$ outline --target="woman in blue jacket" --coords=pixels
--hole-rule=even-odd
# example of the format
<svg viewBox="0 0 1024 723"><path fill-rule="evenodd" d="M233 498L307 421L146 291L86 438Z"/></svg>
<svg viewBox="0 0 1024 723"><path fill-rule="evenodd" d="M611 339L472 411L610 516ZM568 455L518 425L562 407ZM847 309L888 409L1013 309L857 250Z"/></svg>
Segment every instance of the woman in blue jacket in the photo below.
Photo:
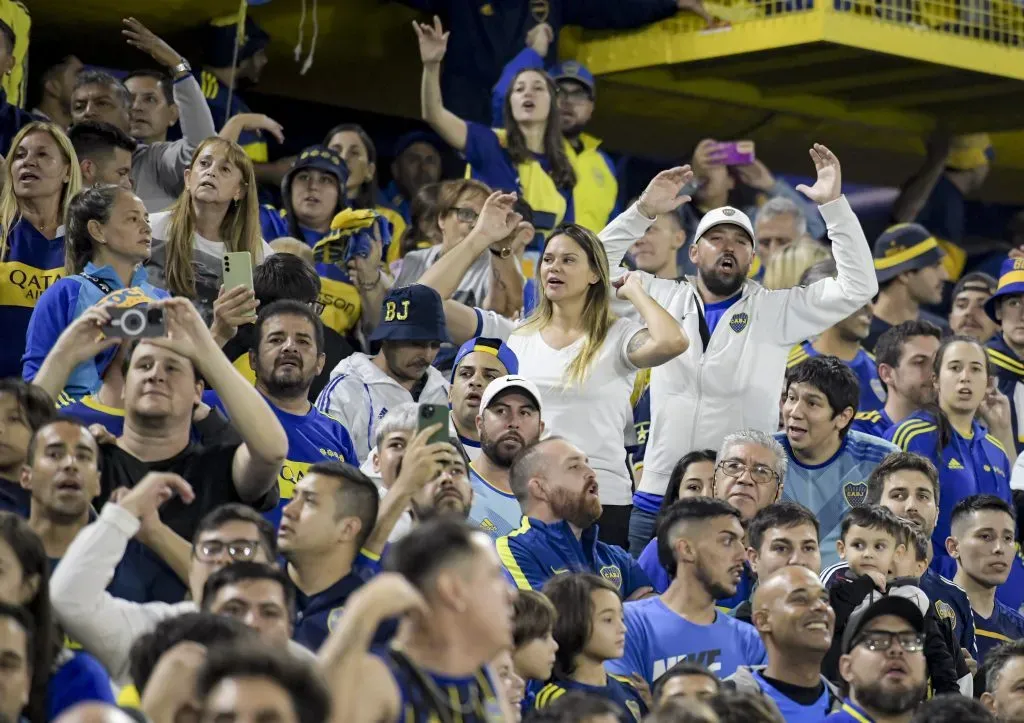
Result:
<svg viewBox="0 0 1024 723"><path fill-rule="evenodd" d="M149 284L143 264L150 256L152 233L142 201L129 191L117 186L108 185L89 188L77 194L70 203L66 218L66 269L73 275L60 279L42 294L30 319L22 370L25 380L33 379L62 331L88 308L99 303L111 303L121 307L130 307L168 296L167 292ZM116 352L115 347L87 362L79 365L70 376L65 389L68 396L76 400L100 388L103 373Z"/></svg>

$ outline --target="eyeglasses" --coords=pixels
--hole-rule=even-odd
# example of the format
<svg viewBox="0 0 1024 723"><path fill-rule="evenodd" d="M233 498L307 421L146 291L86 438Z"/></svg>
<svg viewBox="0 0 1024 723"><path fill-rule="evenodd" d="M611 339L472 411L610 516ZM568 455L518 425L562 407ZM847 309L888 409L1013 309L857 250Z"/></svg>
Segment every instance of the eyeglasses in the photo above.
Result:
<svg viewBox="0 0 1024 723"><path fill-rule="evenodd" d="M309 308L318 316L322 313L325 307L324 303L318 301L308 302Z"/></svg>
<svg viewBox="0 0 1024 723"><path fill-rule="evenodd" d="M591 99L591 95L588 89L580 87L570 89L563 86L558 87L558 97L573 102L579 102Z"/></svg>
<svg viewBox="0 0 1024 723"><path fill-rule="evenodd" d="M924 635L914 632L869 631L861 635L856 644L859 645L863 644L868 650L875 652L885 652L892 646L893 641L898 641L900 646L905 652L912 653L920 652L924 646Z"/></svg>
<svg viewBox="0 0 1024 723"><path fill-rule="evenodd" d="M465 207L456 207L451 210L456 214L458 221L469 224L475 224L480 215L473 209Z"/></svg>
<svg viewBox="0 0 1024 723"><path fill-rule="evenodd" d="M755 484L762 485L777 483L779 478L777 473L772 469L765 465L758 464L751 467L743 462L736 460L727 460L718 464L717 469L719 469L727 476L734 478L739 478L745 473L749 473L750 477Z"/></svg>
<svg viewBox="0 0 1024 723"><path fill-rule="evenodd" d="M204 541L197 544L193 548L195 556L201 561L209 562L222 556L225 551L232 561L252 561L261 544L257 541L240 539L226 542L215 540Z"/></svg>

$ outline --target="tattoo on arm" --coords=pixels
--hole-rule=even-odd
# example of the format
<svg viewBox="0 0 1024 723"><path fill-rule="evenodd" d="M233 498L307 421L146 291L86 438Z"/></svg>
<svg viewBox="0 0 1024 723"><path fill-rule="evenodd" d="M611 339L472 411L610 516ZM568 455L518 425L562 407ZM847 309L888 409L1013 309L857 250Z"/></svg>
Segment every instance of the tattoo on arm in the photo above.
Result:
<svg viewBox="0 0 1024 723"><path fill-rule="evenodd" d="M651 335L648 329L642 329L634 334L628 343L627 348L627 355L632 355L638 351L651 340Z"/></svg>

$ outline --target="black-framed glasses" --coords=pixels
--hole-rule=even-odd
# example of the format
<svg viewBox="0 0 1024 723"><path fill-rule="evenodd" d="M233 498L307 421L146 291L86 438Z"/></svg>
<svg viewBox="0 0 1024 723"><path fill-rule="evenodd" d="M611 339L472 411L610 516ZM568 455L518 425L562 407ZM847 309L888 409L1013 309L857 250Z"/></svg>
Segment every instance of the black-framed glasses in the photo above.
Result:
<svg viewBox="0 0 1024 723"><path fill-rule="evenodd" d="M914 653L922 651L924 647L925 638L923 634L911 631L901 632L879 631L869 631L858 636L857 645L863 645L869 650L875 652L883 652L889 650L895 640L900 646L905 652Z"/></svg>
<svg viewBox="0 0 1024 723"><path fill-rule="evenodd" d="M761 464L757 464L750 466L743 462L738 460L726 460L717 464L717 469L721 470L725 475L734 478L739 478L745 473L749 473L751 480L758 485L766 485L775 483L779 480L779 476L771 467Z"/></svg>
<svg viewBox="0 0 1024 723"><path fill-rule="evenodd" d="M480 215L474 209L466 207L455 207L451 210L456 214L458 221L469 224L475 224Z"/></svg>
<svg viewBox="0 0 1024 723"><path fill-rule="evenodd" d="M200 561L207 562L220 558L226 551L228 557L235 562L253 560L260 546L259 541L239 539L230 541L208 540L197 543L193 549L195 555Z"/></svg>
<svg viewBox="0 0 1024 723"><path fill-rule="evenodd" d="M325 304L319 301L313 301L308 303L309 308L318 316L322 313L325 307Z"/></svg>

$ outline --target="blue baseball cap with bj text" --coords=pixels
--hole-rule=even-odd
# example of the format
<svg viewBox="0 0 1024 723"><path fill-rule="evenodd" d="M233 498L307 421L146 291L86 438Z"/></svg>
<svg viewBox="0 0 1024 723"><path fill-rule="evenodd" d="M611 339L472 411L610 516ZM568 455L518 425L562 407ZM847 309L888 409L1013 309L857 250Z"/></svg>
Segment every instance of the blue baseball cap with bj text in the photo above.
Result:
<svg viewBox="0 0 1024 723"><path fill-rule="evenodd" d="M445 343L452 343L447 331L443 302L438 292L431 288L420 284L390 290L383 302L381 321L370 336L368 341L437 341Z"/></svg>

